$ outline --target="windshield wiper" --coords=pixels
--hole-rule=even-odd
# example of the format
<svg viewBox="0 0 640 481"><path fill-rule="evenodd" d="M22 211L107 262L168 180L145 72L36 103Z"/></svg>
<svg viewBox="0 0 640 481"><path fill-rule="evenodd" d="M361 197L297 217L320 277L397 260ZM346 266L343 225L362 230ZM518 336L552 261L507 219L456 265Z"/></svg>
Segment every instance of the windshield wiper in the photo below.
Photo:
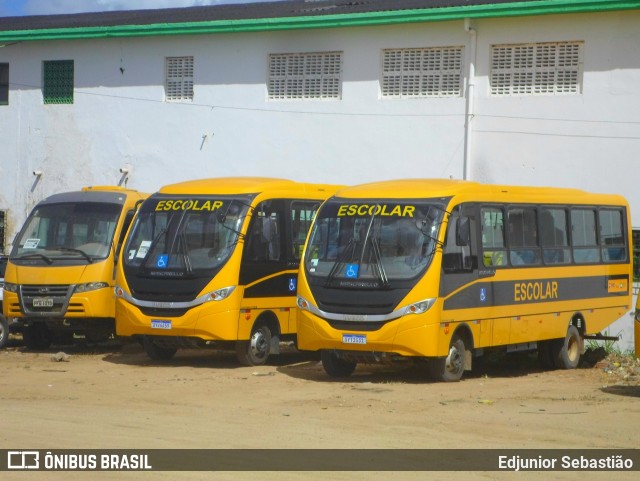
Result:
<svg viewBox="0 0 640 481"><path fill-rule="evenodd" d="M72 252L77 253L81 255L87 259L89 263L93 263L94 262L94 258L86 253L86 252L80 249L67 247L63 246L56 246L49 249L54 250L58 250L64 252Z"/></svg>
<svg viewBox="0 0 640 481"><path fill-rule="evenodd" d="M37 257L42 259L49 264L53 264L53 259L43 254L39 253L32 253L30 254L26 254L21 256L14 259L12 260L20 260L32 258L36 258Z"/></svg>
<svg viewBox="0 0 640 481"><path fill-rule="evenodd" d="M352 237L332 267L329 273L325 282L325 287L328 287L334 279L341 266L345 261L351 248L351 254L355 253L356 242L354 237Z"/></svg>
<svg viewBox="0 0 640 481"><path fill-rule="evenodd" d="M378 241L376 237L371 235L371 233L375 218L375 214L372 214L369 223L363 244L362 252L360 260L360 265L363 264L367 241L370 240L372 253L375 261L373 270L379 279L384 288L388 288L390 285L386 272L382 263L382 257Z"/></svg>

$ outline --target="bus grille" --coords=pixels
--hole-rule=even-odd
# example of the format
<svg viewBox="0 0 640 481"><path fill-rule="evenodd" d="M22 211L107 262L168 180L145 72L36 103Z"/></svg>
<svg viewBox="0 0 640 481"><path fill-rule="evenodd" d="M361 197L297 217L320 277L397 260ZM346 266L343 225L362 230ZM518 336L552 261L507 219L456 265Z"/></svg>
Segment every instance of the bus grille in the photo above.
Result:
<svg viewBox="0 0 640 481"><path fill-rule="evenodd" d="M19 295L21 307L25 315L38 316L44 317L48 316L61 317L65 315L74 286L72 285L20 285Z"/></svg>

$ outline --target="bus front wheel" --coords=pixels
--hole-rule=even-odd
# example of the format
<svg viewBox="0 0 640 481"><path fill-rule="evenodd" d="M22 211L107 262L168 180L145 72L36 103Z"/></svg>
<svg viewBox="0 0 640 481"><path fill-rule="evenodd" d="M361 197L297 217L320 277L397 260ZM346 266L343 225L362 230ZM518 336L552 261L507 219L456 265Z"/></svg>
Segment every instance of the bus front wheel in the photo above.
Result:
<svg viewBox="0 0 640 481"><path fill-rule="evenodd" d="M253 330L249 341L238 341L236 344L236 355L239 363L246 366L251 366L264 365L269 357L271 341L272 336L271 331L267 325L261 325Z"/></svg>
<svg viewBox="0 0 640 481"><path fill-rule="evenodd" d="M6 346L7 345L10 331L9 326L8 320L3 316L0 313L0 348L2 348Z"/></svg>
<svg viewBox="0 0 640 481"><path fill-rule="evenodd" d="M570 324L565 339L558 342L558 349L555 358L556 366L561 369L574 369L578 366L582 352L582 338L579 331L576 326Z"/></svg>
<svg viewBox="0 0 640 481"><path fill-rule="evenodd" d="M456 382L460 380L463 374L465 367L465 357L466 347L463 338L455 334L451 341L447 357L429 359L428 363L430 374L436 381L451 382Z"/></svg>
<svg viewBox="0 0 640 481"><path fill-rule="evenodd" d="M349 377L354 371L357 365L356 362L346 360L338 356L337 352L330 350L321 350L321 359L324 370L330 377L339 378Z"/></svg>
<svg viewBox="0 0 640 481"><path fill-rule="evenodd" d="M159 361L170 360L177 353L177 348L166 347L156 344L151 336L146 336L146 334L143 338L143 347L148 356L153 360Z"/></svg>

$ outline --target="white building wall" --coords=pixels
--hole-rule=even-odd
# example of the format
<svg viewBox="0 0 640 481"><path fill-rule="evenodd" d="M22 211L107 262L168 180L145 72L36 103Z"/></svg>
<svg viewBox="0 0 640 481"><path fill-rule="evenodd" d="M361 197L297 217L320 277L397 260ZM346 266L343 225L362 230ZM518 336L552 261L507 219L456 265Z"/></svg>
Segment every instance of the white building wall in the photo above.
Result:
<svg viewBox="0 0 640 481"><path fill-rule="evenodd" d="M18 43L0 48L0 62L10 62L10 106L0 106L0 173L5 180L0 197L0 208L9 210L9 241L35 202L52 193L92 184L115 184L122 178L118 169L127 164L133 169L128 186L150 192L164 184L198 177L228 175L268 175L301 180L351 184L390 178L413 177L463 177L464 98L388 100L380 97L381 49L399 47L464 46L468 56L470 38L460 21L393 26L254 33ZM640 12L628 12L478 20L471 23L477 31L476 83L471 141L471 179L487 182L578 187L601 192L621 192L635 205L640 205L633 168L640 146L640 55ZM496 97L489 94L490 49L492 44L561 41L585 41L583 93L579 95ZM325 101L267 101L266 84L269 53L331 51L343 51L342 99ZM75 60L75 99L73 105L42 105L42 60ZM195 57L195 101L173 104L164 101L164 57L188 55ZM40 182L34 185L33 169L45 172ZM640 209L634 209L634 225L640 226Z"/></svg>

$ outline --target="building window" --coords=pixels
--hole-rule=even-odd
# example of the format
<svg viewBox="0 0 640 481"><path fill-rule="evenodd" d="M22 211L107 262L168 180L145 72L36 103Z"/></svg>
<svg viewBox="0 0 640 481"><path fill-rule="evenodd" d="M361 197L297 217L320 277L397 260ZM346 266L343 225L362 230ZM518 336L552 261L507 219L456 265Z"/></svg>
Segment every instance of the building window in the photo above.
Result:
<svg viewBox="0 0 640 481"><path fill-rule="evenodd" d="M165 100L170 101L193 100L194 57L190 56L188 57L167 57L165 64L166 73L165 92Z"/></svg>
<svg viewBox="0 0 640 481"><path fill-rule="evenodd" d="M0 105L8 105L9 95L9 63L0 63Z"/></svg>
<svg viewBox="0 0 640 481"><path fill-rule="evenodd" d="M275 54L269 55L269 67L268 98L272 100L293 99L341 99L342 52L319 52L317 53Z"/></svg>
<svg viewBox="0 0 640 481"><path fill-rule="evenodd" d="M441 97L460 96L462 91L462 63L463 47L442 47L434 48L386 49L382 51L382 96L394 98L425 97Z"/></svg>
<svg viewBox="0 0 640 481"><path fill-rule="evenodd" d="M73 104L74 100L74 60L59 60L57 61L44 61L43 66L43 99L45 104Z"/></svg>
<svg viewBox="0 0 640 481"><path fill-rule="evenodd" d="M583 42L560 42L558 43L548 43L493 46L491 54L491 95L537 95L560 94L581 94L582 82L582 64Z"/></svg>

